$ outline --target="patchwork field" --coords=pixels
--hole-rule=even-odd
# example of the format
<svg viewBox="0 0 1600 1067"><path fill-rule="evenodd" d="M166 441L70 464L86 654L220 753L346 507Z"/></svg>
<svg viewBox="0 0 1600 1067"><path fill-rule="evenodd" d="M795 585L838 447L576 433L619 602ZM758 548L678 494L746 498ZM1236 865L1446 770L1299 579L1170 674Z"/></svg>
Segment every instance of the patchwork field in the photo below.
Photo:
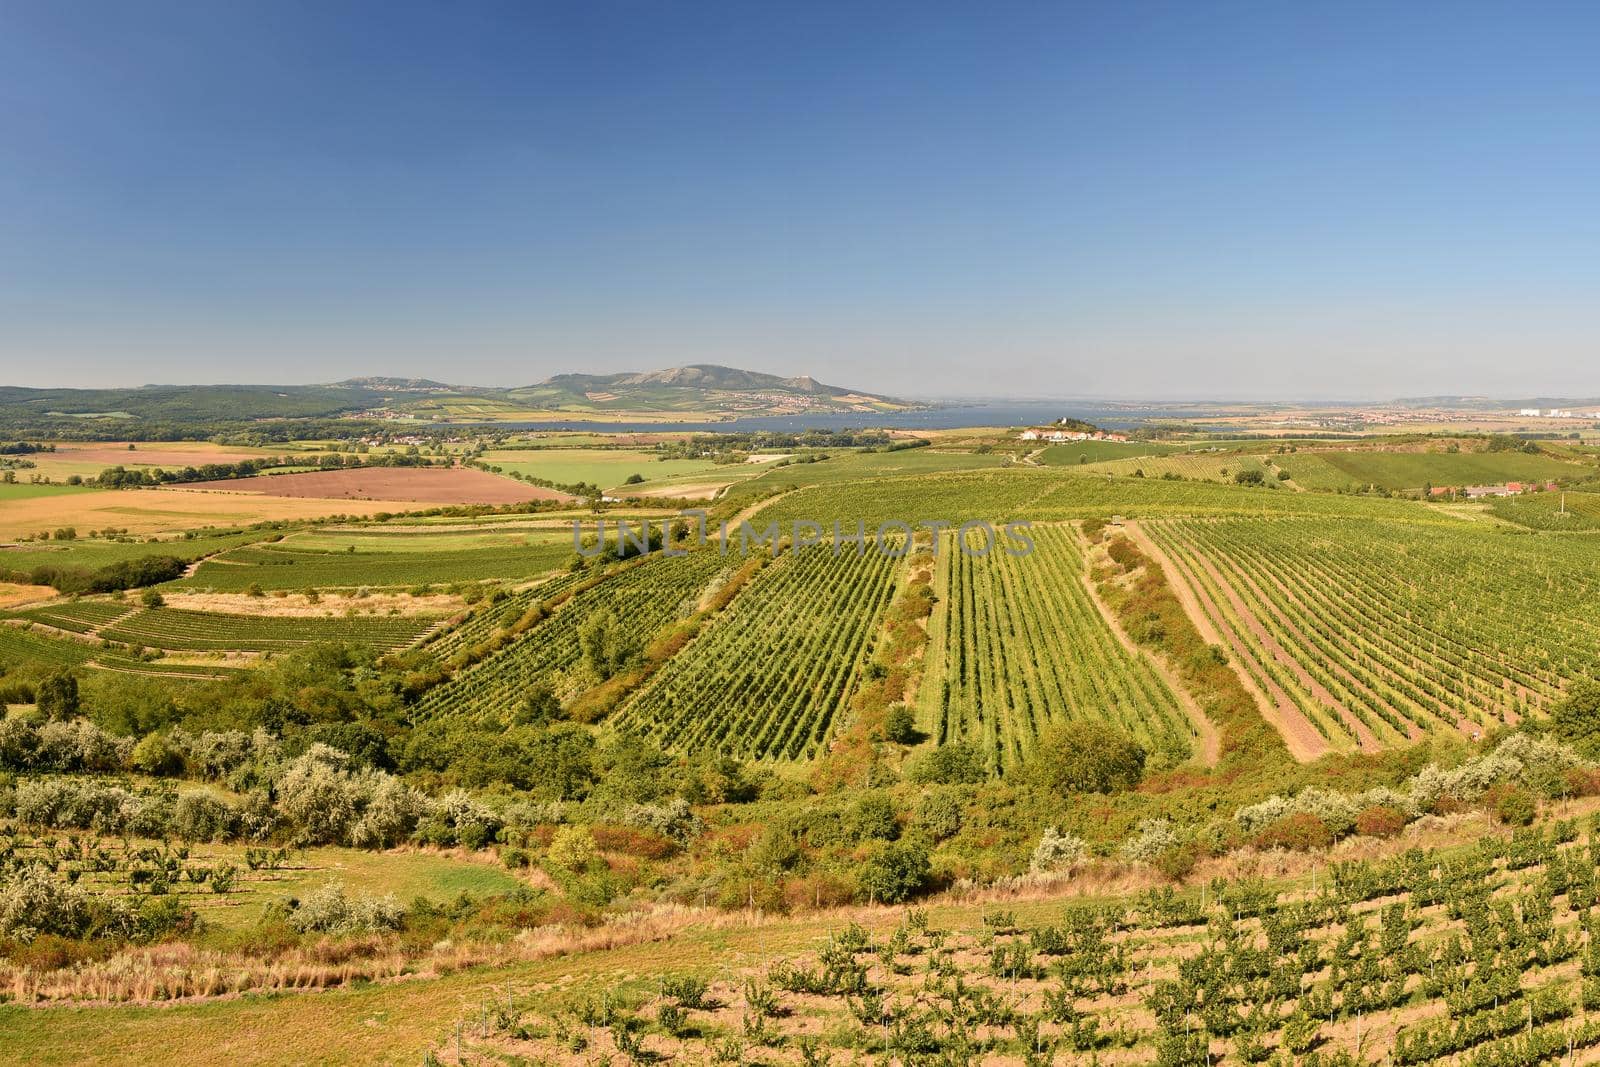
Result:
<svg viewBox="0 0 1600 1067"><path fill-rule="evenodd" d="M822 546L760 559L698 546L682 557L574 559L569 513L306 521L165 539L35 539L0 551L7 572L115 574L151 554L194 561L190 574L155 587L69 596L24 585L0 622L0 821L24 813L29 825L0 830L0 923L24 892L64 908L50 934L0 937L0 995L96 1003L0 1009L0 1052L31 1062L111 1062L191 1036L237 1061L518 1062L941 1062L1101 1062L1508 1063L1599 1060L1600 965L1584 947L1596 855L1559 813L1592 814L1600 767L1552 736L1521 733L1600 675L1600 539L1587 531L1592 494L1558 494L1455 507L1280 484L1311 453L1165 452L1087 462L943 447L738 467L749 479L709 507L762 528L804 519L874 533L881 522L1028 522L1034 553L977 558L923 529L908 557ZM92 500L402 510L405 503L180 490L78 491L6 498L0 509ZM329 474L482 478L523 488L486 472L395 468ZM693 466L642 485L679 490L709 475ZM1260 470L1272 487L1231 484L1237 470ZM925 900L927 916L880 902Z"/></svg>

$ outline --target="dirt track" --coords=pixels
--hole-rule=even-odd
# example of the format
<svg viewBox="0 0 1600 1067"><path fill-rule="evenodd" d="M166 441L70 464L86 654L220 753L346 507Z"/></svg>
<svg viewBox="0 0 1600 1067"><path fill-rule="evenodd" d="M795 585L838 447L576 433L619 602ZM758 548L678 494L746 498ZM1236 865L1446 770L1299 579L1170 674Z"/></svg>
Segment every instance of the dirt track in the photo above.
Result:
<svg viewBox="0 0 1600 1067"><path fill-rule="evenodd" d="M1215 725L1204 714L1186 687L1161 656L1147 654L1138 648L1124 630L1114 614L1101 598L1087 570L1080 575L1087 593L1106 624L1121 645L1130 656L1146 659L1168 685L1195 727L1202 761L1207 766L1215 766L1220 758L1220 737ZM1086 561L1088 548L1080 539L1080 545L1085 551Z"/></svg>

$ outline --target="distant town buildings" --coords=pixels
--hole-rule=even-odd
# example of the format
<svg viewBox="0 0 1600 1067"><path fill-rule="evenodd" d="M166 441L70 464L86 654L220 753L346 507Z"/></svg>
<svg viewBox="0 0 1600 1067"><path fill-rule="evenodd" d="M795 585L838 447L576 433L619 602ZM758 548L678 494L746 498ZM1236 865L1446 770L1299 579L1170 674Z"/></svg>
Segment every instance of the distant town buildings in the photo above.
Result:
<svg viewBox="0 0 1600 1067"><path fill-rule="evenodd" d="M1125 443L1129 440L1126 435L1117 433L1069 431L1056 430L1048 428L1028 428L1019 435L1022 441L1044 441L1052 443L1064 443L1094 441L1120 443Z"/></svg>
<svg viewBox="0 0 1600 1067"><path fill-rule="evenodd" d="M1582 412L1567 409L1553 408L1549 409L1531 408L1523 408L1519 410L1519 416L1530 417L1538 417L1556 419L1574 419L1579 418L1600 419L1600 411Z"/></svg>
<svg viewBox="0 0 1600 1067"><path fill-rule="evenodd" d="M1558 489L1556 481L1549 481L1542 484L1537 483L1510 482L1500 485L1483 485L1460 487L1436 486L1431 488L1430 496L1435 498L1459 495L1471 500L1499 497L1509 497L1531 492L1552 491Z"/></svg>

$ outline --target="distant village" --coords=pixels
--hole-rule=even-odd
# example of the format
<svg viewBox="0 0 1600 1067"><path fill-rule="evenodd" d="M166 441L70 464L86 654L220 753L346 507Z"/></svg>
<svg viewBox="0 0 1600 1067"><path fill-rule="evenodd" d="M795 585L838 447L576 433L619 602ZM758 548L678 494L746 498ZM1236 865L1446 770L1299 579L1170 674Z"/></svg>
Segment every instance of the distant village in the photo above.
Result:
<svg viewBox="0 0 1600 1067"><path fill-rule="evenodd" d="M1575 419L1580 418L1600 420L1600 411L1584 412L1555 408L1550 409L1530 408L1521 408L1517 414L1526 417L1539 417L1557 419Z"/></svg>
<svg viewBox="0 0 1600 1067"><path fill-rule="evenodd" d="M1052 426L1027 428L1018 435L1022 441L1040 441L1052 443L1062 443L1092 441L1127 443L1128 437L1124 434L1107 432L1098 430L1088 431L1065 430ZM1061 419L1060 423L1068 423L1068 419Z"/></svg>
<svg viewBox="0 0 1600 1067"><path fill-rule="evenodd" d="M1460 487L1449 487L1437 486L1430 488L1430 496L1435 498L1460 496L1469 499L1481 499L1495 497L1508 497L1530 492L1553 491L1559 488L1554 480L1542 483L1509 482L1502 485L1484 485Z"/></svg>

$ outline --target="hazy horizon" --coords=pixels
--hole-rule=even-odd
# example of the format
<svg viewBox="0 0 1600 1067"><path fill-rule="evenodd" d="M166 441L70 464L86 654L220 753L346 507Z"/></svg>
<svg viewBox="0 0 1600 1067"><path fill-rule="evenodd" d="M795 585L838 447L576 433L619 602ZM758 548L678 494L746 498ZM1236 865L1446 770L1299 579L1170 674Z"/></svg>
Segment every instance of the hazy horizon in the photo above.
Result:
<svg viewBox="0 0 1600 1067"><path fill-rule="evenodd" d="M524 385L552 375L716 363L911 397L1372 401L1453 394L1511 399L1592 396L1600 310L1600 215L1592 191L1600 174L1600 9L1583 4L1290 7L1268 4L735 5L221 5L0 2L0 126L0 383L31 386L326 382L361 376L423 377L462 385Z"/></svg>

